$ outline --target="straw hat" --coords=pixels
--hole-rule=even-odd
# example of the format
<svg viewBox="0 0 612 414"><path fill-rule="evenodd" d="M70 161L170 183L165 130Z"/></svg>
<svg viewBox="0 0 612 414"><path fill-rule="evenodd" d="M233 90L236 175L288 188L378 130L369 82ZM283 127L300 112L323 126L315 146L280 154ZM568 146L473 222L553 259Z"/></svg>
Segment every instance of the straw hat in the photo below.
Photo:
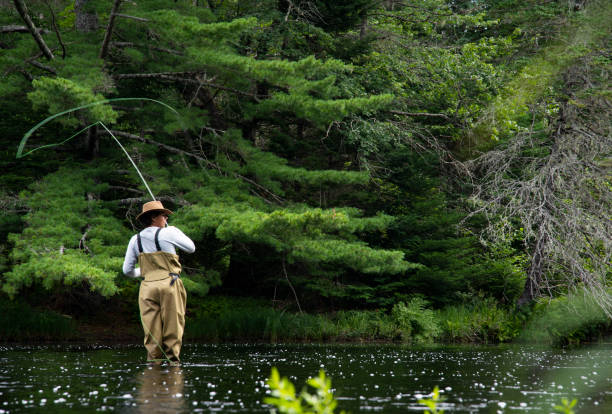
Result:
<svg viewBox="0 0 612 414"><path fill-rule="evenodd" d="M144 204L143 204L142 208L142 212L135 219L139 219L145 214L153 211L157 211L162 212L168 214L168 215L173 214L173 212L165 208L164 208L163 204L159 201L155 200L156 201L151 201Z"/></svg>

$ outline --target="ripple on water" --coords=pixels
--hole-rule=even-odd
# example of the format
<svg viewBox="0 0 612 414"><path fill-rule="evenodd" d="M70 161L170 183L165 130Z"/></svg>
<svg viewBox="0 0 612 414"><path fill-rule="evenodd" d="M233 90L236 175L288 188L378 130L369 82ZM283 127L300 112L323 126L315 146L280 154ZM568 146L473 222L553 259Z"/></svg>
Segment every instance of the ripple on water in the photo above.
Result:
<svg viewBox="0 0 612 414"><path fill-rule="evenodd" d="M539 410L548 409L564 397L579 399L579 412L612 413L612 354L609 347L570 351L523 347L490 347L417 349L403 346L311 345L284 345L272 346L241 344L237 345L189 345L184 348L185 361L181 367L151 367L142 363L143 352L140 347L19 347L3 348L11 357L0 359L0 413L35 410L45 407L63 407L85 413L98 411L147 412L219 412L264 413L270 410L260 402L269 391L266 381L272 366L278 366L281 375L291 378L299 391L309 376L315 376L322 367L332 379L340 408L353 412L377 412L394 413L423 410L418 400L429 396L434 386L438 385L445 399L441 407L450 412L465 413Z"/></svg>

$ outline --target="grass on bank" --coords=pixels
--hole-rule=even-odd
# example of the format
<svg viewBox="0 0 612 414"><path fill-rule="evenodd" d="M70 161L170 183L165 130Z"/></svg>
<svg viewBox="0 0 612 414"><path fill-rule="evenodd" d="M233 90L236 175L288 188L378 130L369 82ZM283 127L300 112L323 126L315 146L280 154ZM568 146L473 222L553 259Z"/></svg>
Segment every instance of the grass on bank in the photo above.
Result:
<svg viewBox="0 0 612 414"><path fill-rule="evenodd" d="M505 308L492 299L476 297L459 305L449 306L440 310L431 310L424 299L416 296L406 303L400 302L390 310L348 310L327 314L296 313L272 308L268 302L251 299L211 296L193 301L189 304L185 340L211 342L256 341L276 343L297 341L326 342L367 342L382 341L420 344L427 343L496 343L517 340L523 342L562 346L603 340L612 330L612 321L594 301L582 293L537 302L530 311L517 313L514 309ZM12 301L0 295L0 341L5 342L48 340L67 340L78 338L79 326L73 318L48 310L35 309L23 300Z"/></svg>
<svg viewBox="0 0 612 414"><path fill-rule="evenodd" d="M15 341L56 340L69 339L75 335L77 328L76 322L71 318L49 310L38 310L33 308L25 302L16 300L12 301L3 296L0 296L0 313L2 316L0 319L0 341L4 342Z"/></svg>
<svg viewBox="0 0 612 414"><path fill-rule="evenodd" d="M440 311L429 309L427 301L419 297L415 297L409 301L396 304L390 312L379 310L351 310L319 315L294 313L274 309L259 302L228 298L210 297L205 300L202 305L187 322L186 339L219 342L252 340L269 342L296 341L394 341L410 343L430 343L438 341L458 343L492 343L508 341L517 336L519 332L518 320L511 312L500 307L492 300L478 300L471 304L446 308Z"/></svg>

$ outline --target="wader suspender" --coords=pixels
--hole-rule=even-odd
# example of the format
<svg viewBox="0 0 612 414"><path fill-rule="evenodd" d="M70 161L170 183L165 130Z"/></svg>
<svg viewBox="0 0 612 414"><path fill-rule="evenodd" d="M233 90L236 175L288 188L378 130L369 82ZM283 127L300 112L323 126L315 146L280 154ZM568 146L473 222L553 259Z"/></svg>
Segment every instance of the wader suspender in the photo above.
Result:
<svg viewBox="0 0 612 414"><path fill-rule="evenodd" d="M159 232L162 230L159 227L155 234L155 238L154 239L157 251L161 251L161 249L158 238ZM143 249L141 239L140 233L138 233L137 236L137 241L139 252L139 253L143 253Z"/></svg>
<svg viewBox="0 0 612 414"><path fill-rule="evenodd" d="M162 228L158 228L155 234L155 238L154 239L157 251L162 251L159 243L158 236ZM143 251L140 233L140 231L137 235L137 241L139 252L139 253L143 253ZM169 274L172 278L170 285L172 286L175 282L180 276L179 274L175 273L169 273Z"/></svg>

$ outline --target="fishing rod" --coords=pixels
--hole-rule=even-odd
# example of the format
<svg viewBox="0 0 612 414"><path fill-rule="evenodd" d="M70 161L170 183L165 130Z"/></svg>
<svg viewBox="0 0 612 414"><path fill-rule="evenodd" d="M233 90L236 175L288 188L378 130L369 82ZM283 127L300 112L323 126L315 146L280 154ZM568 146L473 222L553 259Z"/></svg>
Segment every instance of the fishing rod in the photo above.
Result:
<svg viewBox="0 0 612 414"><path fill-rule="evenodd" d="M154 202L156 199L144 177L134 161L122 144L107 126L101 121L97 121L80 130L68 138L58 143L44 145L35 148L27 152L23 152L26 144L31 135L42 126L61 116L87 108L112 102L123 101L150 101L164 106L174 112L181 122L180 114L172 107L160 101L148 98L116 98L103 100L72 108L55 114L43 120L30 129L22 138L18 147L16 158L19 159L41 149L48 148L61 145L76 137L90 128L99 125L106 130L123 151L137 172ZM146 335L151 337L164 356L164 359L156 359L151 362L166 361L171 362L163 348L159 342L152 333L148 326L144 322L140 316L141 323L144 328Z"/></svg>

